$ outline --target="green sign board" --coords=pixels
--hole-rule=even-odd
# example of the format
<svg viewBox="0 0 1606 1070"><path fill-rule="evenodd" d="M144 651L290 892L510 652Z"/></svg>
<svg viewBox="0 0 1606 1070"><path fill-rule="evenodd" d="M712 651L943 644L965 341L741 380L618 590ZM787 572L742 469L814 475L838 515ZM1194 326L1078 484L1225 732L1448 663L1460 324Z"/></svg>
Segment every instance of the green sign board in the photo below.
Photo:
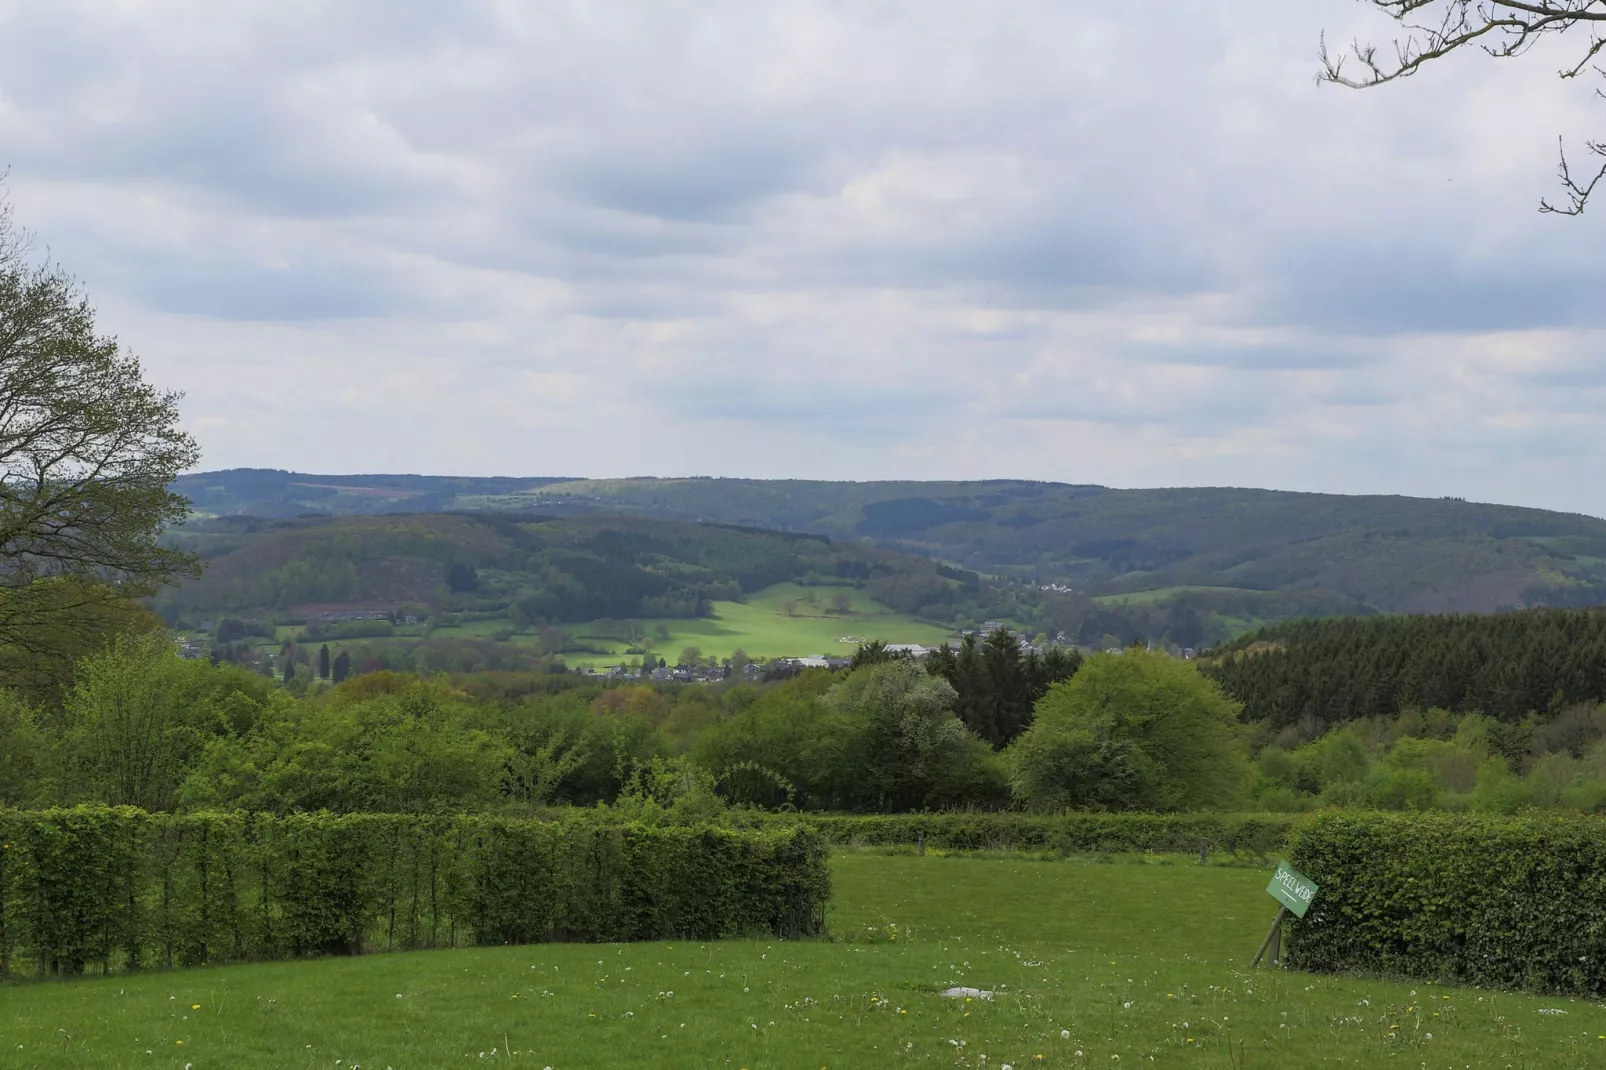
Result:
<svg viewBox="0 0 1606 1070"><path fill-rule="evenodd" d="M1266 890L1269 894L1297 916L1303 917L1318 890L1317 885L1284 861L1280 864Z"/></svg>

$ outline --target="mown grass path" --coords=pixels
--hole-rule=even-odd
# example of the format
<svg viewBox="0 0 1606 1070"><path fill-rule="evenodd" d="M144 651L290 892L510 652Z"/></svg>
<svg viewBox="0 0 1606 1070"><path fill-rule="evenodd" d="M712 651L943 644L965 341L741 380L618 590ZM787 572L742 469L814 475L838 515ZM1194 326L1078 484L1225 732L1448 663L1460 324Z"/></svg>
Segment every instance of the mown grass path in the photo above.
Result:
<svg viewBox="0 0 1606 1070"><path fill-rule="evenodd" d="M1263 892L1267 873L1240 867L845 854L835 858L834 942L535 946L390 955L159 973L0 987L0 1068L306 1068L382 1070L514 1063L534 1067L875 1067L909 1065L985 1067L1277 1067L1577 1068L1606 1066L1606 1007L1585 1001L1245 968L1275 907ZM996 991L992 1000L950 1000L936 993L955 983Z"/></svg>

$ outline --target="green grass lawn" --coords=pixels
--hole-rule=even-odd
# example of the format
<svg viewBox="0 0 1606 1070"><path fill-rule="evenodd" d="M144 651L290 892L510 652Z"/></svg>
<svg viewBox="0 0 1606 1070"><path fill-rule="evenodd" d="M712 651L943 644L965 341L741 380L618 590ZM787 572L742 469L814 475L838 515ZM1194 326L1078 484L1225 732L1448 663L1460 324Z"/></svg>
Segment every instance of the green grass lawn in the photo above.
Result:
<svg viewBox="0 0 1606 1070"><path fill-rule="evenodd" d="M534 1067L869 1067L911 1065L982 1067L1277 1067L1580 1068L1606 1066L1606 1008L1587 1001L1245 968L1274 910L1261 869L849 853L835 857L834 941L557 945L414 953L133 975L0 988L0 1066L8 1068L420 1068L505 1062ZM958 983L995 991L992 1000L943 999L939 990Z"/></svg>

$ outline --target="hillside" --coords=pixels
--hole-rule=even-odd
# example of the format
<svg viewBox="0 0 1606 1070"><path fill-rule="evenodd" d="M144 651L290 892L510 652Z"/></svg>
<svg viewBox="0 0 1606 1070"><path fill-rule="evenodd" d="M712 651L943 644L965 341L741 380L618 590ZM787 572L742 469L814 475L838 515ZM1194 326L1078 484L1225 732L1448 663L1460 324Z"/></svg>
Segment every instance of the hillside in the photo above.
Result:
<svg viewBox="0 0 1606 1070"><path fill-rule="evenodd" d="M249 516L263 518L291 518L310 514L367 515L399 512L424 513L455 509L460 498L525 492L545 484L563 482L557 479L502 477L483 478L372 474L321 476L267 469L235 469L182 476L174 488L189 498L198 516Z"/></svg>
<svg viewBox="0 0 1606 1070"><path fill-rule="evenodd" d="M206 564L203 575L164 592L155 601L156 610L176 624L208 618L335 618L368 612L424 616L440 611L479 620L494 618L519 630L558 624L709 617L715 603L741 603L751 594L789 583L802 583L789 616L809 617L809 606L841 604L845 620L870 604L945 624L967 609L979 612L989 595L975 577L915 555L881 549L861 540L837 543L821 535L754 531L637 517L394 514L362 517L308 517L279 520L244 517L197 519L172 537L199 552Z"/></svg>
<svg viewBox="0 0 1606 1070"><path fill-rule="evenodd" d="M1606 600L1606 521L1584 516L1447 499L1313 494L1226 488L1119 490L1094 486L1024 482L847 482L715 479L580 480L395 476L316 476L254 469L186 475L177 485L202 514L360 513L419 511L425 501L438 508L559 514L623 513L664 519L715 522L872 540L880 546L934 557L985 574L1070 586L1108 616L1109 634L1122 636L1121 623L1149 614L1133 633L1151 632L1173 612L1195 613L1206 621L1206 637L1223 637L1258 623L1311 613L1491 611L1537 605L1590 605Z"/></svg>

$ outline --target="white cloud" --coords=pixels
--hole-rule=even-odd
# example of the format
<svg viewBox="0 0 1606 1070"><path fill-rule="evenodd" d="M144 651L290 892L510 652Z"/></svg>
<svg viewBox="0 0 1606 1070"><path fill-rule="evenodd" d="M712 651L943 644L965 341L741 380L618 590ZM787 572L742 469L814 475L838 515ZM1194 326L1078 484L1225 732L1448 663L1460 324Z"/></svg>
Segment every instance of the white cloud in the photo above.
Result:
<svg viewBox="0 0 1606 1070"><path fill-rule="evenodd" d="M902 2L381 3L127 4L25 0L0 10L0 136L17 213L87 285L108 328L139 351L156 380L181 387L208 465L523 474L695 473L827 477L1028 477L1121 485L1254 484L1317 490L1446 493L1606 513L1593 415L1605 399L1599 222L1536 216L1552 175L1555 134L1591 134L1589 87L1556 80L1554 53L1505 64L1464 57L1385 90L1357 93L1313 85L1316 35L1387 37L1392 27L1352 3L1231 5Z"/></svg>

